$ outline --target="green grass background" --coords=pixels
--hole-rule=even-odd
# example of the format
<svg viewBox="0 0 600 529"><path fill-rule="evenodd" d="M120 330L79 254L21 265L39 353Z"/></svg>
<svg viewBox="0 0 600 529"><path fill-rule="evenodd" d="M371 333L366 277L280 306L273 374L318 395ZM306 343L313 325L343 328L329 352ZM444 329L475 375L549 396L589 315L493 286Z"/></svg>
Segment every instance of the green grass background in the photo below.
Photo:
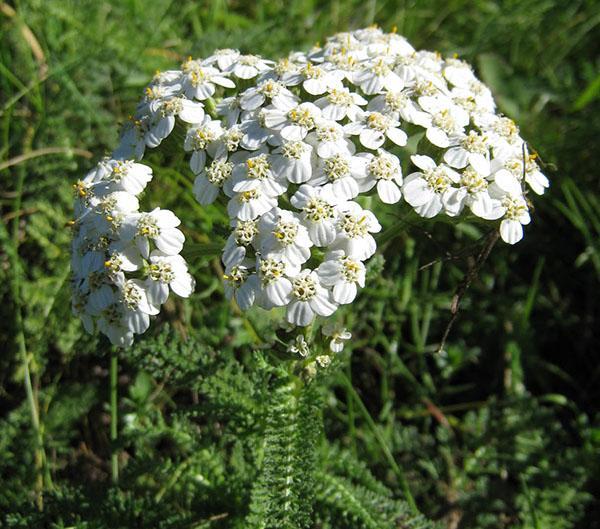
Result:
<svg viewBox="0 0 600 529"><path fill-rule="evenodd" d="M599 493L600 400L599 334L600 208L597 152L600 133L599 3L592 0L519 0L373 1L259 0L255 1L29 0L0 3L0 344L0 512L7 527L146 527L152 519L155 527L234 527L221 512L243 512L244 492L228 490L224 475L213 490L196 476L211 473L211 458L188 460L200 450L188 437L199 417L178 415L178 410L192 408L206 389L198 385L204 355L217 351L250 366L251 337L223 299L210 252L199 244L190 255L199 290L190 302L168 304L163 318L171 330L166 336L159 325L138 349L122 358L120 385L126 494L109 486L107 345L84 335L69 306L69 230L65 227L71 215L71 184L117 143L118 125L132 112L143 88L155 70L176 67L184 56L204 56L216 48L231 47L275 58L324 40L326 35L375 23L389 31L394 26L416 46L468 59L495 94L501 110L519 123L524 138L537 149L552 185L545 197L533 197L533 222L517 247L497 246L465 296L444 355L436 354L456 287L472 263L482 233L477 226L403 223L371 268L370 286L362 293L351 321L355 342L337 369L351 377L369 415L357 410L338 379L326 388L325 426L329 441L357 455L398 497L401 490L367 419L371 417L394 457L405 470L421 511L448 527L597 528L600 511L593 497ZM189 191L191 174L165 170L146 200L174 209L182 217L189 240L202 243L202 234L218 233L223 214L196 206ZM36 461L35 437L24 381L30 371L33 399L40 411L39 440L45 446L46 461ZM45 513L37 513L34 490L45 489ZM172 346L182 333L191 337L194 346ZM239 392L251 391L239 374Z"/></svg>

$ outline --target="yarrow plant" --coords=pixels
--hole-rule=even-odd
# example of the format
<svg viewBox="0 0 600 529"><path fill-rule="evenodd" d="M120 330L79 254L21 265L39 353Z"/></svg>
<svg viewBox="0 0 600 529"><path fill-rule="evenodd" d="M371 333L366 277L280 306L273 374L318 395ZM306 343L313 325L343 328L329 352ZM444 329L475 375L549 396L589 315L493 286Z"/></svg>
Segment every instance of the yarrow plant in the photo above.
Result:
<svg viewBox="0 0 600 529"><path fill-rule="evenodd" d="M146 150L158 147L179 123L186 131L183 148L189 155L189 167L194 176L194 195L201 205L221 203L229 216L231 233L223 248L225 293L244 311L255 305L267 310L282 306L289 328L306 327L317 317L329 318L341 306L351 304L365 284L365 264L376 252L381 223L362 197L370 196L396 209L410 207L423 218L475 216L497 227L504 242L514 244L523 238L523 226L530 223L527 191L542 194L549 184L512 120L498 113L491 93L466 62L427 51L416 51L402 36L371 28L333 35L324 46L273 61L227 49L203 59L187 59L180 69L156 74L132 118L125 126L117 149L75 185L76 197L73 246L73 308L89 332L100 330L116 345L131 345L134 335L144 332L171 292L183 297L191 295L194 283L180 254L184 241L177 216L167 210L139 211L138 197L152 178L152 170L140 162ZM323 330L332 354L341 351L350 332L327 325ZM304 337L295 338L287 351L305 357L309 353ZM321 354L318 365L329 364ZM416 153L406 145L418 145Z"/></svg>

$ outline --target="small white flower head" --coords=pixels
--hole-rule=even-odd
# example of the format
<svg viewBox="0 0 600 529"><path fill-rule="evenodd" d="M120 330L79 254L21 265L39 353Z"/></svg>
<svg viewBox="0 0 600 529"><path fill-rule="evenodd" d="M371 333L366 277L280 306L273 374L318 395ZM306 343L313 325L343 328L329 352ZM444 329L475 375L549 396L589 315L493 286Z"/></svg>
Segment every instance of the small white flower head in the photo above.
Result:
<svg viewBox="0 0 600 529"><path fill-rule="evenodd" d="M336 239L336 226L337 216L336 202L335 198L322 188L303 184L291 198L292 205L301 211L301 217L308 230L310 238L316 246L328 246Z"/></svg>
<svg viewBox="0 0 600 529"><path fill-rule="evenodd" d="M337 309L337 305L332 301L330 291L322 285L316 272L311 270L305 269L293 278L291 285L292 286L290 296L291 300L287 306L287 321L299 326L306 326L311 323L316 315L325 316L330 316Z"/></svg>
<svg viewBox="0 0 600 529"><path fill-rule="evenodd" d="M340 121L347 117L353 122L357 117L361 111L360 107L366 105L367 101L363 97L356 93L351 92L348 88L343 87L341 88L333 88L325 95L314 102L321 110L323 118L329 120Z"/></svg>
<svg viewBox="0 0 600 529"><path fill-rule="evenodd" d="M311 256L310 247L314 246L309 236L307 228L301 222L297 215L292 212L276 208L263 215L259 223L260 239L260 251L262 256L276 256L292 266L299 266L306 262Z"/></svg>
<svg viewBox="0 0 600 529"><path fill-rule="evenodd" d="M354 81L363 91L367 95L377 94L384 90L396 91L401 89L405 86L402 80L392 69L391 60L384 57L379 57L368 64L365 69L357 73L354 77Z"/></svg>
<svg viewBox="0 0 600 529"><path fill-rule="evenodd" d="M412 173L405 178L403 188L404 199L412 206L419 215L428 218L433 217L443 210L449 194L452 190L452 184L460 182L460 174L444 164L437 165L432 158L422 155L412 155L411 160L420 171Z"/></svg>
<svg viewBox="0 0 600 529"><path fill-rule="evenodd" d="M489 193L489 187L490 183L488 174L483 174L475 169L471 164L461 172L458 187L453 187L446 197L445 205L449 215L454 216L459 214L462 210L464 206L468 206L472 213L481 218L491 220L497 217L494 212L495 206L494 201Z"/></svg>
<svg viewBox="0 0 600 529"><path fill-rule="evenodd" d="M346 341L350 340L352 336L350 332L345 328L341 328L331 323L329 323L322 327L322 332L324 336L331 338L329 345L330 350L334 353L339 353L343 351L344 347Z"/></svg>
<svg viewBox="0 0 600 529"><path fill-rule="evenodd" d="M183 234L177 227L181 222L171 211L155 208L152 212L146 213L132 214L124 220L121 232L122 240L127 241L134 240L142 255L147 258L150 252L150 241L154 242L159 250L167 255L175 255L181 252L185 238Z"/></svg>
<svg viewBox="0 0 600 529"><path fill-rule="evenodd" d="M223 276L225 287L225 293L228 299L234 299L241 310L247 310L254 304L259 287L257 275L251 272L249 268L243 265L234 265L230 267L227 267Z"/></svg>
<svg viewBox="0 0 600 529"><path fill-rule="evenodd" d="M276 197L284 193L287 188L287 181L284 174L279 171L275 172L275 157L263 153L248 157L243 163L238 164L233 168L232 175L232 190L236 193L241 193L256 190L270 197Z"/></svg>
<svg viewBox="0 0 600 529"><path fill-rule="evenodd" d="M424 111L430 114L431 118L430 124L427 128L426 135L427 139L435 146L442 148L447 148L450 144L450 137L454 135L459 135L463 133L464 129L469 123L469 114L462 108L456 105L448 98L441 96L423 96L418 98L418 103Z"/></svg>
<svg viewBox="0 0 600 529"><path fill-rule="evenodd" d="M232 74L240 79L246 80L255 78L260 74L270 70L274 62L263 59L260 56L248 54L249 55L238 55L231 63L228 67L224 69L224 73Z"/></svg>
<svg viewBox="0 0 600 529"><path fill-rule="evenodd" d="M510 244L515 244L523 238L523 230L522 226L530 223L530 216L526 201L522 196L505 195L501 200L501 204L498 209L500 214L503 218L500 225L500 232L502 240Z"/></svg>
<svg viewBox="0 0 600 529"><path fill-rule="evenodd" d="M374 112L364 112L359 115L358 120L345 126L346 132L353 135L359 135L359 140L362 145L369 149L375 150L383 146L387 138L397 145L402 146L406 145L407 141L407 136L405 132L399 128L399 122L392 117L381 113L372 111Z"/></svg>
<svg viewBox="0 0 600 529"><path fill-rule="evenodd" d="M294 339L290 341L287 347L287 352L295 355L299 355L300 357L304 358L308 357L310 353L310 349L308 344L303 334L298 334Z"/></svg>
<svg viewBox="0 0 600 529"><path fill-rule="evenodd" d="M325 120L318 120L315 130L307 135L306 141L315 147L317 155L322 158L327 158L339 154L352 154L355 150L354 144L349 140L343 127L335 121Z"/></svg>
<svg viewBox="0 0 600 529"><path fill-rule="evenodd" d="M169 289L173 291L178 296L186 298L190 296L194 288L195 282L191 275L189 274L185 260L179 255L167 255L155 249L149 256L148 275L145 284L148 299L151 304L158 307L166 302L169 294Z"/></svg>
<svg viewBox="0 0 600 529"><path fill-rule="evenodd" d="M230 217L239 219L243 221L253 220L270 210L277 205L277 198L268 194L258 186L254 188L234 194L228 203L227 210Z"/></svg>
<svg viewBox="0 0 600 529"><path fill-rule="evenodd" d="M201 122L194 126L188 129L184 145L185 151L192 151L192 155L190 161L190 167L194 174L200 173L205 167L207 150L211 156L216 157L218 147L217 140L222 136L224 132L220 122L216 120L212 120L209 116L205 116Z"/></svg>
<svg viewBox="0 0 600 529"><path fill-rule="evenodd" d="M327 355L319 355L315 357L315 361L319 367L323 368L324 369L328 367L331 363L331 356Z"/></svg>
<svg viewBox="0 0 600 529"><path fill-rule="evenodd" d="M240 105L243 110L248 111L253 111L264 105L266 101L270 101L278 108L291 108L297 104L298 98L282 83L273 79L266 79L263 81L259 82L257 86L248 88L242 95L240 99Z"/></svg>
<svg viewBox="0 0 600 529"><path fill-rule="evenodd" d="M286 180L293 183L300 183L308 181L312 175L313 147L307 143L300 141L284 141L282 145L274 151L272 159L272 165L274 174L282 180Z"/></svg>
<svg viewBox="0 0 600 529"><path fill-rule="evenodd" d="M182 97L177 96L170 98L153 100L149 106L151 119L148 131L145 136L145 142L148 147L153 148L157 147L172 132L175 125L175 118L178 117L185 123L194 124L201 123L205 116L203 103L195 102Z"/></svg>
<svg viewBox="0 0 600 529"><path fill-rule="evenodd" d="M284 140L293 141L300 141L304 139L310 130L314 129L317 121L321 116L321 111L314 103L306 102L290 108L283 106L279 106L275 103L270 107L265 108L264 113L264 122L266 126L278 132Z"/></svg>
<svg viewBox="0 0 600 529"><path fill-rule="evenodd" d="M217 198L224 185L231 177L234 165L230 162L223 158L219 158L214 160L199 173L195 178L193 190L196 198L200 204L207 205L213 203Z"/></svg>
<svg viewBox="0 0 600 529"><path fill-rule="evenodd" d="M107 159L98 164L98 166L87 175L83 182L89 183L96 194L106 194L112 191L124 191L133 195L137 195L141 193L152 179L152 169L144 164L137 163L132 160L123 160Z"/></svg>
<svg viewBox="0 0 600 529"><path fill-rule="evenodd" d="M223 251L222 261L227 268L242 263L246 257L248 252L252 250L259 232L258 227L258 222L255 220L242 221L236 218L233 222L233 231L228 238Z"/></svg>
<svg viewBox="0 0 600 529"><path fill-rule="evenodd" d="M320 159L317 167L311 179L308 183L313 187L322 186L324 193L334 197L338 197L342 200L349 200L356 197L360 192L360 188L364 186L364 182L367 177L367 171L368 159L365 157L354 156L339 153L325 159Z"/></svg>
<svg viewBox="0 0 600 529"><path fill-rule="evenodd" d="M214 95L216 91L216 86L227 88L235 88L235 83L230 79L222 75L219 69L209 66L202 65L201 61L195 61L190 58L182 65L183 77L182 85L185 96L191 99L205 100Z"/></svg>
<svg viewBox="0 0 600 529"><path fill-rule="evenodd" d="M387 204L396 204L401 198L401 187L403 182L400 161L395 155L380 149L376 155L368 154L364 156L367 161L366 178L361 181L361 189L366 191L376 186L378 196L381 201Z"/></svg>
<svg viewBox="0 0 600 529"><path fill-rule="evenodd" d="M375 252L377 246L374 238L371 234L381 231L381 226L375 216L371 211L363 209L360 205L355 202L348 202L339 206L339 215L336 226L337 229L336 238L331 248L344 250L347 256L356 259L363 261L371 257Z"/></svg>
<svg viewBox="0 0 600 529"><path fill-rule="evenodd" d="M322 284L333 289L332 296L335 302L341 304L348 304L354 301L358 291L358 287L363 288L365 284L366 269L364 265L360 260L346 256L342 250L337 250L329 253L317 269L318 274Z"/></svg>

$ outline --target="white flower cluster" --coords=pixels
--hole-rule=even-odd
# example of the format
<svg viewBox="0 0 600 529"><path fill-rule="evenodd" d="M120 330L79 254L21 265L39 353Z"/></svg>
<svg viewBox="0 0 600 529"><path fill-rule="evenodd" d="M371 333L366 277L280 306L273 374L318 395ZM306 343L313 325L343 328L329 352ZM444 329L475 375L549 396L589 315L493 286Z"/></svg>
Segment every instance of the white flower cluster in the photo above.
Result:
<svg viewBox="0 0 600 529"><path fill-rule="evenodd" d="M195 176L194 193L203 206L218 201L227 208L232 230L223 250L225 290L244 311L254 304L264 308L285 307L288 323L302 327L311 323L316 315L329 316L341 305L351 303L365 282L365 263L377 250L373 234L382 230L377 217L365 207L372 202L364 196L375 195L385 204L408 203L419 215L429 218L442 214L454 217L464 213L498 223L502 239L512 245L523 237L522 225L531 222L525 194L528 187L540 195L549 184L511 119L498 114L489 89L477 79L469 65L455 58L444 59L437 53L415 50L402 36L370 28L339 34L307 53L294 53L276 62L226 48L205 59L187 59L181 69L158 73L146 89L145 96L124 130L115 159L141 158L146 148L155 148L173 131L178 118L187 131L183 148L190 153L190 167ZM402 166L414 168L403 177Z"/></svg>
<svg viewBox="0 0 600 529"><path fill-rule="evenodd" d="M193 290L194 280L188 272L186 263L179 253L183 247L184 235L177 227L181 221L170 211L157 208L150 212L139 212L138 196L152 178L152 170L148 167L130 160L105 159L74 185L76 196L74 230L72 245L73 298L72 305L74 313L81 317L87 331L92 332L97 329L108 336L113 344L123 346L132 345L134 334L144 333L149 325L151 315L157 315L160 307L167 299L170 291L187 298Z"/></svg>

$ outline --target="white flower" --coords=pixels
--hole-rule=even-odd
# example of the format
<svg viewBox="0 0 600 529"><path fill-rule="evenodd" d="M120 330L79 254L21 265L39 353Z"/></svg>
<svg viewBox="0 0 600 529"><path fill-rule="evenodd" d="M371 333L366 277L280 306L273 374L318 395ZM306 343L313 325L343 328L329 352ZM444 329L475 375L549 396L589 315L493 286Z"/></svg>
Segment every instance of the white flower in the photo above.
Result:
<svg viewBox="0 0 600 529"><path fill-rule="evenodd" d="M190 296L193 291L195 282L191 275L189 274L185 260L179 255L167 255L155 249L149 256L148 277L145 282L146 291L149 302L155 306L159 306L165 303L168 297L169 291L169 287L176 295L186 298Z"/></svg>
<svg viewBox="0 0 600 529"><path fill-rule="evenodd" d="M274 63L273 61L265 60L256 55L239 55L228 67L224 69L224 73L232 73L237 77L244 80L251 79L264 72L269 70Z"/></svg>
<svg viewBox="0 0 600 529"><path fill-rule="evenodd" d="M430 120L429 115L421 110L411 98L411 93L406 89L401 91L387 91L373 98L369 103L367 107L369 111L376 111L390 116L397 121L402 120L422 126L427 126Z"/></svg>
<svg viewBox="0 0 600 529"><path fill-rule="evenodd" d="M146 145L152 148L157 147L173 130L176 116L186 123L201 123L204 117L204 108L202 103L189 100L182 97L174 97L167 99L159 99L155 100L150 103L150 109L153 119L150 124L147 132L145 138Z"/></svg>
<svg viewBox="0 0 600 529"><path fill-rule="evenodd" d="M381 231L381 226L375 216L371 211L363 209L360 205L355 202L347 202L338 206L339 216L336 226L337 230L336 239L330 248L344 250L349 257L361 260L366 260L374 254L376 249L376 243L371 233L376 233Z"/></svg>
<svg viewBox="0 0 600 529"><path fill-rule="evenodd" d="M489 154L487 140L486 136L470 130L467 135L453 136L449 137L449 146L444 155L444 161L453 168L461 169L470 164L477 170L483 173L489 173L490 169Z"/></svg>
<svg viewBox="0 0 600 529"><path fill-rule="evenodd" d="M105 194L111 191L124 191L133 195L137 195L143 191L152 178L152 169L144 164L136 163L132 160L123 160L107 159L100 162L96 168L88 173L82 182L90 184L92 189L95 187L100 189L95 190L95 194Z"/></svg>
<svg viewBox="0 0 600 529"><path fill-rule="evenodd" d="M508 170L516 180L520 182L524 179L529 186L536 194L540 195L544 193L545 189L549 187L549 182L546 176L540 170L536 161L537 155L528 153L523 143L523 147L507 153L503 157L492 159L492 172L496 173L503 169Z"/></svg>
<svg viewBox="0 0 600 529"><path fill-rule="evenodd" d="M287 180L293 183L300 183L305 182L311 178L312 174L312 166L313 150L312 146L307 143L300 141L285 141L279 148L274 151L272 158L272 169L274 174L279 178L283 180Z"/></svg>
<svg viewBox="0 0 600 529"><path fill-rule="evenodd" d="M218 49L209 57L202 62L202 64L211 65L216 63L218 67L221 71L225 71L228 68L239 58L240 54L239 50L224 48L226 49Z"/></svg>
<svg viewBox="0 0 600 529"><path fill-rule="evenodd" d="M308 230L310 238L316 246L326 246L332 243L336 236L336 224L337 214L335 206L336 202L332 196L321 188L311 186L304 183L291 198L291 204L296 208L301 210L301 217Z"/></svg>
<svg viewBox="0 0 600 529"><path fill-rule="evenodd" d="M237 124L242 110L240 104L240 100L239 96L232 96L223 99L216 104L216 111L218 115L224 117L226 127L232 127Z"/></svg>
<svg viewBox="0 0 600 529"><path fill-rule="evenodd" d="M499 216L504 216L500 226L500 233L503 240L509 244L514 244L520 241L523 237L523 232L522 225L526 225L530 223L530 217L527 205L523 197L517 196L505 195L501 201L501 205L498 209Z"/></svg>
<svg viewBox="0 0 600 529"><path fill-rule="evenodd" d="M299 266L308 260L311 254L310 247L314 245L310 238L306 227L301 224L296 214L279 208L275 208L261 217L259 224L260 240L260 251L262 256L276 256L292 266Z"/></svg>
<svg viewBox="0 0 600 529"><path fill-rule="evenodd" d="M227 88L235 88L235 83L226 77L224 77L218 69L210 66L202 66L199 61L195 61L190 59L181 66L184 74L183 79L183 88L186 98L204 100L214 95L216 90L215 85Z"/></svg>
<svg viewBox="0 0 600 529"><path fill-rule="evenodd" d="M325 159L321 159L312 177L308 183L313 187L322 186L325 193L331 196L339 197L343 200L349 200L357 196L360 191L359 186L359 182L363 182L367 175L367 168L368 160L366 157L352 156L346 154L336 154Z"/></svg>
<svg viewBox="0 0 600 529"><path fill-rule="evenodd" d="M245 149L252 150L260 149L266 141L271 141L275 133L275 131L268 128L265 122L266 110L262 109L257 111L243 113L240 128L243 134L239 145Z"/></svg>
<svg viewBox="0 0 600 529"><path fill-rule="evenodd" d="M343 351L345 343L343 342L350 340L352 336L350 332L345 328L340 328L333 324L329 323L323 326L322 331L323 335L331 338L329 346L330 350L334 353L339 353Z"/></svg>
<svg viewBox="0 0 600 529"><path fill-rule="evenodd" d="M397 91L402 89L404 85L403 81L397 74L393 72L390 66L390 61L384 56L374 60L368 65L366 69L358 73L354 77L354 81L362 89L364 93L370 95L379 93L383 90Z"/></svg>
<svg viewBox="0 0 600 529"><path fill-rule="evenodd" d="M129 215L123 222L121 230L121 237L125 243L134 240L142 255L147 258L150 252L149 240L153 240L158 249L167 255L174 255L179 253L182 249L185 238L183 234L177 227L181 222L171 211L158 208L148 213L137 213Z"/></svg>
<svg viewBox="0 0 600 529"><path fill-rule="evenodd" d="M425 111L431 115L431 123L427 128L426 135L427 139L434 145L438 147L445 148L450 145L449 136L462 134L463 130L469 123L469 114L462 108L456 105L448 98L441 96L423 96L418 99L419 104Z"/></svg>
<svg viewBox="0 0 600 529"><path fill-rule="evenodd" d="M289 263L276 256L269 256L263 258L257 257L257 264L258 276L260 280L261 295L259 303L263 308L268 309L278 306L286 306L291 300L292 283L288 277L296 275L299 271L300 267Z"/></svg>
<svg viewBox="0 0 600 529"><path fill-rule="evenodd" d="M355 150L354 144L347 138L343 127L335 121L323 120L318 120L314 131L308 134L304 140L314 146L319 157L324 158L328 158L334 155L342 153L347 154L352 154Z"/></svg>
<svg viewBox="0 0 600 529"><path fill-rule="evenodd" d="M217 156L218 147L216 141L221 137L224 132L220 122L216 120L212 120L209 116L205 116L199 124L188 129L184 145L185 151L192 151L192 155L190 161L190 168L196 174L200 173L204 168L206 161L207 148L210 152L213 157Z"/></svg>
<svg viewBox="0 0 600 529"><path fill-rule="evenodd" d="M243 110L250 111L255 110L262 106L268 100L272 101L275 106L279 108L291 108L296 105L298 101L297 97L280 82L272 79L268 79L259 82L257 86L248 88L241 96L240 101L240 105Z"/></svg>
<svg viewBox="0 0 600 529"><path fill-rule="evenodd" d="M329 253L317 269L317 273L321 281L324 286L333 288L333 300L340 304L347 304L352 302L356 297L358 286L363 288L365 284L365 278L366 272L364 264L360 261L346 256L342 250L337 250Z"/></svg>
<svg viewBox="0 0 600 529"><path fill-rule="evenodd" d="M275 104L264 109L264 122L266 126L278 131L284 140L293 141L300 141L304 139L310 130L315 127L316 120L320 117L321 111L317 106L309 102L305 102L291 108L282 107Z"/></svg>
<svg viewBox="0 0 600 529"><path fill-rule="evenodd" d="M335 312L337 305L331 299L330 291L323 287L316 272L306 269L300 272L292 281L291 296L291 300L287 306L287 311L286 313L287 321L299 326L305 326L311 323L316 315L325 316L329 316Z"/></svg>
<svg viewBox="0 0 600 529"><path fill-rule="evenodd" d="M227 161L223 158L213 160L209 166L204 168L195 178L193 190L196 198L200 204L205 205L213 203L216 199L225 182L230 178L233 170L233 163Z"/></svg>
<svg viewBox="0 0 600 529"><path fill-rule="evenodd" d="M472 213L481 218L490 220L496 218L494 211L496 205L489 193L489 174L483 174L470 165L462 171L458 185L460 187L454 187L450 190L445 198L445 204L448 214L452 216L458 215L466 204Z"/></svg>
<svg viewBox="0 0 600 529"><path fill-rule="evenodd" d="M230 217L237 218L244 221L255 219L277 205L277 199L264 192L259 186L252 189L235 194L228 203L227 210Z"/></svg>
<svg viewBox="0 0 600 529"><path fill-rule="evenodd" d="M366 148L375 150L382 146L387 138L397 145L402 146L406 145L407 140L407 136L405 132L399 128L399 122L389 116L376 112L361 112L357 118L359 120L348 124L343 129L348 133L354 135L359 135L360 143Z"/></svg>
<svg viewBox="0 0 600 529"><path fill-rule="evenodd" d="M367 161L366 172L366 178L361 181L361 190L367 191L376 186L378 195L382 202L389 204L397 203L401 198L401 187L403 182L400 161L396 156L379 148L377 155L369 153L363 155Z"/></svg>
<svg viewBox="0 0 600 529"><path fill-rule="evenodd" d="M340 121L347 117L353 122L361 111L360 106L366 105L367 101L359 94L350 92L348 88L341 87L339 88L332 88L325 96L320 98L315 101L315 105L321 109L322 115L325 119L331 120Z"/></svg>
<svg viewBox="0 0 600 529"><path fill-rule="evenodd" d="M296 354L304 358L306 358L310 353L310 349L303 335L301 333L295 337L295 339L290 341L287 347L287 352L289 353Z"/></svg>
<svg viewBox="0 0 600 529"><path fill-rule="evenodd" d="M271 158L266 154L263 153L247 158L244 163L236 164L232 172L232 188L234 192L239 193L256 190L271 197L277 197L286 191L287 187L286 175L274 170L280 166L275 166L276 157Z"/></svg>
<svg viewBox="0 0 600 529"><path fill-rule="evenodd" d="M444 164L438 166L430 157L422 155L413 155L410 160L422 171L412 173L405 178L402 190L406 201L415 208L416 212L423 217L430 218L438 214L443 208L452 184L460 182L460 174Z"/></svg>
<svg viewBox="0 0 600 529"><path fill-rule="evenodd" d="M247 310L254 304L259 286L258 283L258 277L245 266L241 265L236 265L226 268L223 278L225 283L225 294L228 299L234 299L241 310Z"/></svg>
<svg viewBox="0 0 600 529"><path fill-rule="evenodd" d="M237 265L242 263L246 257L248 249L252 248L259 231L256 220L242 221L236 218L233 222L234 229L228 238L223 250L222 260L226 267Z"/></svg>
<svg viewBox="0 0 600 529"><path fill-rule="evenodd" d="M342 89L341 79L345 76L337 70L326 70L320 66L315 66L309 62L298 70L282 75L282 81L289 86L293 86L301 83L305 91L312 95L320 95L333 89Z"/></svg>

